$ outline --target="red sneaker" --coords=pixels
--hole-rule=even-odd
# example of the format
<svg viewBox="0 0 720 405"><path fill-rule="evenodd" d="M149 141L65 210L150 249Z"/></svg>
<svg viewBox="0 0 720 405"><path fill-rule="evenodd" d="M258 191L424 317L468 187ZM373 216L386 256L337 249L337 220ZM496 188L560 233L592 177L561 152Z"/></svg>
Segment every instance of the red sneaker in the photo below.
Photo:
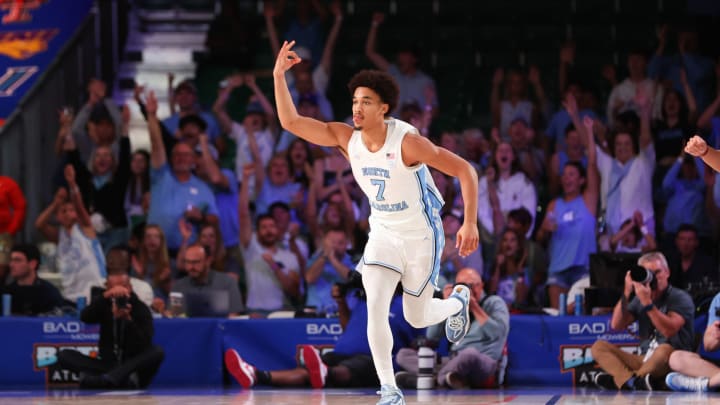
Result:
<svg viewBox="0 0 720 405"><path fill-rule="evenodd" d="M230 373L243 388L250 388L255 384L256 378L255 367L244 361L234 349L228 349L225 353L224 358L225 366Z"/></svg>

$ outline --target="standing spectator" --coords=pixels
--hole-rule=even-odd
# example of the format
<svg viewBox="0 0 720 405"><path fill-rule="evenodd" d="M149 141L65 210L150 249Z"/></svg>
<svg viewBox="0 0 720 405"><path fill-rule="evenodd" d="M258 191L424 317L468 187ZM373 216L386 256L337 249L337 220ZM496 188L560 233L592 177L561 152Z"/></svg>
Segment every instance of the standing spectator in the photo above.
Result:
<svg viewBox="0 0 720 405"><path fill-rule="evenodd" d="M89 209L90 218L98 238L105 251L109 251L112 247L126 243L128 239L128 224L124 204L127 186L130 175L130 141L128 136L130 116L128 107L124 107L122 113L122 125L118 156L116 160L110 147L104 145L96 146L91 155L90 170L81 158L72 137L67 137L65 143L66 161L73 165L79 187L86 205Z"/></svg>
<svg viewBox="0 0 720 405"><path fill-rule="evenodd" d="M89 305L82 311L80 318L83 323L100 325L100 338L98 343L99 357L89 357L75 350L63 350L58 355L58 362L61 367L80 374L80 387L92 389L126 388L131 389L144 388L149 385L164 359L163 349L152 343L154 333L153 320L149 308L134 294L128 273L118 270L109 275L105 290L93 297Z"/></svg>
<svg viewBox="0 0 720 405"><path fill-rule="evenodd" d="M505 74L504 70L500 68L495 71L492 81L492 87L490 99L493 126L499 128L501 137L507 140L511 123L518 119L522 119L532 127L535 128L539 119L538 109L528 97L527 92L527 81L529 80L533 86L540 105L545 105L544 92L540 82L539 73L537 67L531 67L528 78L521 72L513 69ZM501 94L501 86L504 81L504 94Z"/></svg>
<svg viewBox="0 0 720 405"><path fill-rule="evenodd" d="M256 213L261 214L268 213L271 205L276 202L283 202L292 208L301 207L304 199L304 194L301 185L293 181L287 160L283 155L276 155L270 161L267 171L259 165L255 165L256 197L255 203Z"/></svg>
<svg viewBox="0 0 720 405"><path fill-rule="evenodd" d="M698 120L697 125L698 129L704 130L708 129L712 131L710 140L712 145L716 147L720 144L720 58L715 66L716 84L717 89L715 98L710 104L702 113Z"/></svg>
<svg viewBox="0 0 720 405"><path fill-rule="evenodd" d="M614 156L609 155L598 146L596 150L597 156L597 167L601 177L601 206L604 211L604 220L611 235L618 231L625 220L632 217L635 211L640 211L650 232L655 235L655 227L654 210L652 202L652 175L655 164L655 151L650 130L650 110L652 102L641 90L633 103L641 108L640 135L637 142L634 138L634 134L625 130L616 131L612 139L611 149Z"/></svg>
<svg viewBox="0 0 720 405"><path fill-rule="evenodd" d="M276 7L270 7L266 8L266 13L271 17L285 17L287 25L283 40L296 40L299 45L305 48L314 55L320 55L322 51L324 34L323 23L327 20L328 14L328 10L324 3L316 0L300 0L295 2L294 16L287 11L287 0L276 0ZM279 41L276 39L277 47L273 46L273 50L279 50ZM274 35L272 38L278 38L276 33L272 34L269 31L269 35ZM334 2L339 7L339 1ZM270 31L270 25L267 30Z"/></svg>
<svg viewBox="0 0 720 405"><path fill-rule="evenodd" d="M704 209L706 188L705 181L705 165L700 158L682 153L668 170L662 184L661 196L667 203L663 220L663 233L662 246L667 246L683 223L692 224L703 237L709 237L712 232Z"/></svg>
<svg viewBox="0 0 720 405"><path fill-rule="evenodd" d="M567 129L572 122L572 120L566 108L561 108L551 117L545 132L549 144L546 149L558 151L564 149L567 145ZM598 115L588 106L587 98L582 96L585 89L578 83L570 83L564 93L564 99L567 104L570 97L575 98L578 109L578 113L581 119L588 116L596 120Z"/></svg>
<svg viewBox="0 0 720 405"><path fill-rule="evenodd" d="M668 254L668 262L670 270L670 284L681 289L688 290L692 293L696 293L699 291L707 291L713 287L717 287L720 280L718 272L718 264L712 257L699 250L699 237L697 228L690 224L682 224L678 229L675 239L675 250Z"/></svg>
<svg viewBox="0 0 720 405"><path fill-rule="evenodd" d="M252 68L259 39L260 28L255 14L242 11L235 0L222 0L219 14L213 19L208 30L205 42L210 54L210 62L214 64L242 70L248 70Z"/></svg>
<svg viewBox="0 0 720 405"><path fill-rule="evenodd" d="M24 222L26 211L26 199L20 187L12 178L0 175L0 285L3 285L6 277L7 269L10 259L10 250L13 238L17 232L21 230Z"/></svg>
<svg viewBox="0 0 720 405"><path fill-rule="evenodd" d="M314 159L309 143L302 139L298 138L293 140L292 140L286 150L289 168L293 182L301 184L306 193L309 189L314 173L313 171ZM275 150L279 152L278 148Z"/></svg>
<svg viewBox="0 0 720 405"><path fill-rule="evenodd" d="M342 185L352 181L352 171L348 160L343 155L339 148L333 148L326 156L314 161L314 173L313 177L318 180L318 184L321 185L317 191L317 199L318 203L322 203L326 202L329 196L339 190Z"/></svg>
<svg viewBox="0 0 720 405"><path fill-rule="evenodd" d="M529 127L529 123L522 118L518 117L511 122L509 130L509 139L512 147L516 154L516 158L521 169L528 177L537 188L544 187L544 183L546 160L543 150L534 146L535 131Z"/></svg>
<svg viewBox="0 0 720 405"><path fill-rule="evenodd" d="M578 127L582 126L583 135L588 157L588 171L579 162L570 162L565 165L561 181L563 191L562 196L551 201L548 205L545 218L537 235L539 241L550 240L548 249L550 260L547 283L550 306L558 309L560 293L566 293L575 282L589 274L589 255L596 252L596 239L595 234L596 214L599 190L595 145L592 129L594 120L586 116L581 125L576 109L570 114Z"/></svg>
<svg viewBox="0 0 720 405"><path fill-rule="evenodd" d="M212 114L201 109L198 103L197 92L197 88L191 79L186 79L177 85L170 99L170 103L177 104L179 111L162 120L162 125L171 134L176 134L180 126L181 118L190 115L197 115L207 124L207 133L213 144L220 135L220 129Z"/></svg>
<svg viewBox="0 0 720 405"><path fill-rule="evenodd" d="M101 246L91 222L90 217L83 203L79 188L75 180L75 172L72 165L66 165L65 170L65 178L70 189L70 201L66 201L67 191L62 188L56 192L53 202L40 214L35 223L36 228L50 241L58 244L57 252L57 266L62 276L63 297L73 302L79 297L83 297L94 286L101 286L106 273L105 260ZM49 224L50 218L54 212L59 223L59 227Z"/></svg>
<svg viewBox="0 0 720 405"><path fill-rule="evenodd" d="M300 296L300 269L296 258L290 251L278 247L280 239L275 221L269 214L260 214L255 221L256 233L252 229L252 221L249 209L249 190L248 179L255 169L251 167L245 167L239 201L240 240L244 263L248 294L247 301L247 306L250 311L268 312L277 310L290 308L293 300L297 302Z"/></svg>
<svg viewBox="0 0 720 405"><path fill-rule="evenodd" d="M345 283L348 279L350 272L356 267L347 251L349 237L343 229L330 229L325 232L323 243L309 259L305 279L307 287L307 295L306 306L316 306L318 312L333 313L332 307L336 304L331 291L334 284L339 283Z"/></svg>
<svg viewBox="0 0 720 405"><path fill-rule="evenodd" d="M136 151L131 155L130 166L130 172L124 204L126 214L131 229L135 226L144 222L146 217L146 209L144 200L149 197L150 189L150 153L142 149Z"/></svg>
<svg viewBox="0 0 720 405"><path fill-rule="evenodd" d="M14 281L10 285L0 287L1 294L9 294L12 298L12 307L10 312L15 315L34 316L48 313L64 305L64 301L61 294L56 287L49 282L38 277L37 272L40 261L40 254L36 246L27 244L13 245L10 255L10 275Z"/></svg>
<svg viewBox="0 0 720 405"><path fill-rule="evenodd" d="M264 168L268 164L273 152L274 138L269 124L275 121L275 112L269 101L255 82L255 77L250 74L243 75L235 74L225 80L226 86L220 89L216 100L213 109L220 122L223 132L233 139L236 145L235 173L238 180L242 179L242 172L245 165L252 163L260 164ZM244 84L253 92L254 101L247 103L245 116L241 124L232 120L225 108L228 99L233 90ZM260 159L256 161L251 149L253 141L257 146ZM219 150L224 151L224 145Z"/></svg>
<svg viewBox="0 0 720 405"><path fill-rule="evenodd" d="M102 80L92 78L87 86L88 96L88 101L78 112L72 124L72 132L78 147L81 160L87 162L95 148L101 146L110 147L115 155L117 154L117 135L122 132L122 120L120 111L111 98L107 97L107 86Z"/></svg>
<svg viewBox="0 0 720 405"><path fill-rule="evenodd" d="M556 195L560 193L561 189L561 178L564 167L570 162L579 162L583 168L587 169L587 165L588 161L582 136L571 122L565 130L564 136L565 140L564 146L559 146L556 151L551 157L548 171L549 189L551 195Z"/></svg>
<svg viewBox="0 0 720 405"><path fill-rule="evenodd" d="M236 280L226 274L211 269L212 256L207 253L208 249L203 246L195 244L186 249L183 259L187 276L176 281L172 288L172 292L182 292L186 306L195 299L208 300L212 303L209 308L210 312L197 312L197 308L186 307L185 312L189 317L234 316L240 314L244 310L242 298ZM222 305L218 304L218 308L213 308L214 304L222 300Z"/></svg>
<svg viewBox="0 0 720 405"><path fill-rule="evenodd" d="M441 367L437 375L437 385L455 389L469 388L474 389L497 385L496 375L510 329L508 308L501 298L484 292L484 284L478 272L471 268L464 268L458 273L456 282L466 285L471 289L470 310L473 317L469 331L463 340L450 346L450 360ZM403 377L398 372L398 382L402 387L412 388L416 387L418 368L418 355L416 349L404 348L397 353L397 363L410 374ZM439 336L439 326L430 326L427 332L428 336L432 338ZM446 285L443 291L445 297L449 296L453 285Z"/></svg>
<svg viewBox="0 0 720 405"><path fill-rule="evenodd" d="M713 71L713 60L699 53L698 33L694 26L682 26L677 29L677 39L678 53L674 55L665 55L669 27L665 23L658 31L658 46L648 65L648 75L652 78L661 82L670 81L673 88L677 91L683 91L688 86L697 97L699 109L703 109L709 104L711 96L709 91L711 87ZM687 71L687 80L684 76Z"/></svg>
<svg viewBox="0 0 720 405"><path fill-rule="evenodd" d="M610 326L614 330L623 330L637 320L639 324L640 346L640 354L631 354L605 340L598 340L591 346L592 356L603 371L595 374L593 381L599 388L614 389L636 389L651 390L657 387L655 379L664 379L669 370L668 360L673 350L693 350L693 322L694 306L691 298L687 293L668 284L670 273L665 257L659 251L642 255L638 260L638 265L653 273L653 281L648 283L633 281L628 270L626 274L623 294L613 310ZM632 292L636 296L630 299Z"/></svg>
<svg viewBox="0 0 720 405"><path fill-rule="evenodd" d="M537 197L535 187L525 174L520 169L515 152L509 142L501 142L496 147L491 165L487 169L484 176L479 180L478 209L478 218L482 229L491 235L496 236L500 234L506 225L506 216L509 211L523 206L532 214L536 213ZM486 242L486 236L482 239Z"/></svg>
<svg viewBox="0 0 720 405"><path fill-rule="evenodd" d="M645 253L653 251L657 249L657 244L655 239L644 224L642 214L637 210L632 218L627 219L621 226L619 231L612 235L609 242L611 250L616 253Z"/></svg>
<svg viewBox="0 0 720 405"><path fill-rule="evenodd" d="M545 295L545 285L549 261L545 250L541 244L529 237L532 224L532 217L525 207L520 207L509 212L506 227L508 229L518 231L523 237L523 250L527 256L526 265L530 273L530 287L529 305L535 304L540 307Z"/></svg>
<svg viewBox="0 0 720 405"><path fill-rule="evenodd" d="M661 102L663 98L663 91L661 87L656 86L655 82L650 78L646 77L647 57L644 51L638 50L632 50L627 57L627 64L629 75L625 80L614 86L608 100L607 109L607 118L609 127L613 128L616 119L620 113L631 110L640 115L643 106L639 105L636 101L636 95L642 93L654 98L654 103L648 106L651 116L656 119L661 117Z"/></svg>
<svg viewBox="0 0 720 405"><path fill-rule="evenodd" d="M182 237L179 227L179 221L183 218L195 224L205 222L218 223L218 212L213 194L209 187L191 172L195 163L195 151L184 143L179 143L174 146L171 157L172 165L168 165L165 149L161 137L160 123L157 118L157 101L153 92L150 92L147 98L148 126L150 134L151 148L151 202L148 223L160 225L167 238L168 249L171 257L175 257L182 241Z"/></svg>
<svg viewBox="0 0 720 405"><path fill-rule="evenodd" d="M661 119L653 121L652 128L658 164L657 175L660 179L674 162L686 139L693 129L697 118L697 109L692 91L683 72L684 93L671 89L665 92L662 102Z"/></svg>
<svg viewBox="0 0 720 405"><path fill-rule="evenodd" d="M435 113L438 107L438 101L436 97L427 104L425 94L430 89L435 95L435 80L418 68L419 56L417 50L412 47L407 46L399 48L395 57L395 63L391 63L376 50L376 45L379 26L385 21L385 14L376 11L373 15L370 29L366 41L365 54L378 69L388 72L397 82L399 89L399 95L395 110L390 113L395 116L400 112L399 108L404 105L414 103Z"/></svg>
<svg viewBox="0 0 720 405"><path fill-rule="evenodd" d="M343 18L341 2L336 0L331 2L330 9L334 17L333 24L326 39L322 51L319 45L314 46L306 39L294 36L285 36L298 41L301 46L295 49L302 61L293 68L291 72L286 72L286 79L292 94L295 86L296 75L301 72L310 74L312 86L320 97L325 98L331 72L334 51ZM277 55L280 50L280 41L274 19L277 15L282 13L281 6L279 10L269 2L265 2L264 12L266 25L273 55ZM299 95L296 91L293 95L293 100L297 103ZM325 14L324 8L318 6L317 11ZM311 1L314 7L319 4L315 1ZM303 1L305 8L307 12L307 1ZM312 58L321 55L319 60Z"/></svg>

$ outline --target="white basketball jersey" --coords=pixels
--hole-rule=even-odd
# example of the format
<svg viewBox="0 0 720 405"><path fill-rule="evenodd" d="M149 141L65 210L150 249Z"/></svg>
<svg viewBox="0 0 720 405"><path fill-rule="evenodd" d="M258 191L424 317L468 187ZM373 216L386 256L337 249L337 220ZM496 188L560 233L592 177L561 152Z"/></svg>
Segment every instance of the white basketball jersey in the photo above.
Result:
<svg viewBox="0 0 720 405"><path fill-rule="evenodd" d="M354 131L348 145L348 154L355 180L367 196L371 206L370 224L373 229L377 224L395 230L414 230L431 228L435 230L442 230L442 223L438 214L444 203L441 195L437 189L426 165L422 164L407 168L402 159L401 147L405 134L409 132L418 133L417 129L405 122L395 119L384 121L387 125L387 133L384 145L377 152L370 152L365 145L360 131Z"/></svg>

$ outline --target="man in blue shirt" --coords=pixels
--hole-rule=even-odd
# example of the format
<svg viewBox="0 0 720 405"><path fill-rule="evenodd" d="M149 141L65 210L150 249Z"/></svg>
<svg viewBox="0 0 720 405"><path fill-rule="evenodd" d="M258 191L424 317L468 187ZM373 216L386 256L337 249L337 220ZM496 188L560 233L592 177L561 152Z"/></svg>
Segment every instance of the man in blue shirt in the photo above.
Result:
<svg viewBox="0 0 720 405"><path fill-rule="evenodd" d="M332 387L369 387L377 385L378 381L371 355L366 333L368 319L367 308L358 273L357 277L343 285L335 284L332 289L332 297L337 301L340 323L343 328L343 333L339 338L333 351L321 353L311 345L305 345L301 347L304 365L290 370L268 371L260 370L244 361L234 349L227 350L225 354L225 366L242 387L249 388L257 384L279 386L306 386L310 384L313 388ZM405 321L402 309L402 290L399 284L390 306L390 324L394 343L393 354L403 347L409 346L413 339L422 334L423 330L415 329Z"/></svg>
<svg viewBox="0 0 720 405"><path fill-rule="evenodd" d="M319 310L325 310L334 306L335 300L331 294L332 286L337 283L345 282L355 265L347 251L348 237L343 229L329 229L323 237L323 246L319 247L310 259L305 274L305 280L307 284L307 306L314 306Z"/></svg>
<svg viewBox="0 0 720 405"><path fill-rule="evenodd" d="M176 254L182 242L182 238L179 226L180 219L184 218L195 225L203 222L218 223L218 212L213 194L209 187L192 173L195 163L195 153L190 146L184 143L178 143L173 148L171 156L171 165L168 164L166 154L161 135L160 123L156 116L157 108L157 101L153 92L150 92L147 98L148 125L151 144L151 200L148 223L160 225L167 238L167 246L171 255ZM194 241L194 234L190 241Z"/></svg>
<svg viewBox="0 0 720 405"><path fill-rule="evenodd" d="M173 134L179 129L181 117L192 114L195 114L201 117L207 125L207 132L212 143L221 134L217 123L213 115L205 111L201 111L198 105L197 94L197 89L192 80L188 79L178 84L174 91L173 98L173 102L177 103L178 107L180 111L162 120L162 123L169 132Z"/></svg>

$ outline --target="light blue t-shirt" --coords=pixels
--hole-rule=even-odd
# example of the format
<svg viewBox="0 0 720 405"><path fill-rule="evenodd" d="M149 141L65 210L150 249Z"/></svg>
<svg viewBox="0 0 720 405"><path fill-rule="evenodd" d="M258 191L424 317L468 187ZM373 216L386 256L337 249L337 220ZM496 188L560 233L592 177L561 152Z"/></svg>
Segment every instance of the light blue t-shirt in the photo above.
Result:
<svg viewBox="0 0 720 405"><path fill-rule="evenodd" d="M224 246L229 247L238 245L239 241L239 227L238 204L238 183L234 172L228 169L222 169L221 172L227 177L229 185L229 189L224 189L217 187L213 187L217 207L219 214L219 226L223 240Z"/></svg>
<svg viewBox="0 0 720 405"><path fill-rule="evenodd" d="M215 198L209 186L192 174L187 182L181 182L176 179L167 163L159 168L153 168L150 173L151 185L151 203L147 223L159 225L165 234L168 249L178 249L182 242L182 238L179 227L179 222L187 209L191 206L200 208L204 213L219 216ZM190 241L194 241L196 236L195 228Z"/></svg>
<svg viewBox="0 0 720 405"><path fill-rule="evenodd" d="M335 305L335 301L332 297L332 287L334 283L344 282L328 259L326 260L321 274L312 284L308 284L307 289L307 297L306 306L314 306L319 310ZM352 270L355 266L349 255L345 254L341 261L348 269ZM320 251L318 251L308 260L307 268L313 265L316 261L320 259Z"/></svg>
<svg viewBox="0 0 720 405"><path fill-rule="evenodd" d="M580 195L570 201L566 201L562 198L556 198L553 214L558 227L550 238L549 252L550 262L548 272L554 274L575 266L589 266L589 255L596 252L596 234L595 229L596 219L586 207L583 197Z"/></svg>
<svg viewBox="0 0 720 405"><path fill-rule="evenodd" d="M290 181L282 185L275 185L270 182L268 178L265 178L262 188L255 201L256 207L256 212L258 215L268 213L269 206L276 202L283 202L290 205L293 198L301 189L301 184Z"/></svg>

